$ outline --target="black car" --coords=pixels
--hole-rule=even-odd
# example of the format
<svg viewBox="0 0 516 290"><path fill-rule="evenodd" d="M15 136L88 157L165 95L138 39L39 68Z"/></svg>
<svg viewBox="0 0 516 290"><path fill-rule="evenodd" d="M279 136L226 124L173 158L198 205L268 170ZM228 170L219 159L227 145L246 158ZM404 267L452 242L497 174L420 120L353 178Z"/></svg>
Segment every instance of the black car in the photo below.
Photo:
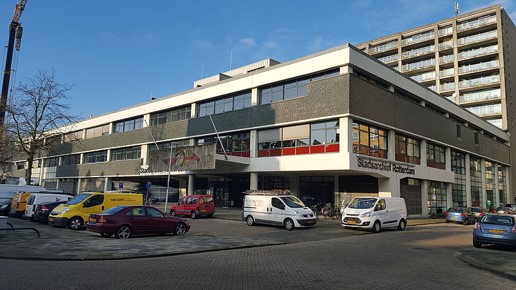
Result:
<svg viewBox="0 0 516 290"><path fill-rule="evenodd" d="M53 202L45 202L40 204L36 206L36 209L34 213L34 220L39 222L42 223L48 223L48 217L51 211L56 207L61 204L63 204L67 202L66 200L61 200L63 201Z"/></svg>
<svg viewBox="0 0 516 290"><path fill-rule="evenodd" d="M8 216L11 206L12 198L0 198L0 215Z"/></svg>

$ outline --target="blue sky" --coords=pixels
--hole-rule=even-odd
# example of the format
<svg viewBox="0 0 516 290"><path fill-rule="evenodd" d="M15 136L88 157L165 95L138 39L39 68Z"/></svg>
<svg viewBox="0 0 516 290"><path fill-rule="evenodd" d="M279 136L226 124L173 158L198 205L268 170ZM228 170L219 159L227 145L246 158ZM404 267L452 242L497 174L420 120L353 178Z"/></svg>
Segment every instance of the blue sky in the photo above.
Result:
<svg viewBox="0 0 516 290"><path fill-rule="evenodd" d="M57 82L74 86L68 93L71 113L82 118L98 115L144 102L153 97L161 97L191 89L195 80L268 58L283 62L346 43L356 44L454 16L454 0L417 1L413 0L321 0L317 1L297 0L219 0L178 1L170 0L27 0L27 5L20 19L24 30L20 53L16 53L13 67L16 71L11 86L35 74L38 69L55 70ZM500 3L516 22L516 0L459 0L461 11L465 13ZM8 28L17 0L0 0L0 41L6 47L8 39ZM6 51L4 47L1 71L4 72Z"/></svg>

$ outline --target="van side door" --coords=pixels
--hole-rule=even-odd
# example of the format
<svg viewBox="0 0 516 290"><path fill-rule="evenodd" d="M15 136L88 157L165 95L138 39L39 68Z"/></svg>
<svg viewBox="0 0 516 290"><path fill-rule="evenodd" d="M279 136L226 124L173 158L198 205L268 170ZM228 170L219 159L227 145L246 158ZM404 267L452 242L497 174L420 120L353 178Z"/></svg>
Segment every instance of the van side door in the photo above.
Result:
<svg viewBox="0 0 516 290"><path fill-rule="evenodd" d="M85 216L87 220L86 216L92 213L98 213L102 212L108 208L104 208L104 195L102 194L97 194L99 195L94 195L92 196L87 200L83 203L83 209L79 208L81 215Z"/></svg>
<svg viewBox="0 0 516 290"><path fill-rule="evenodd" d="M374 213L378 218L379 219L381 224L383 225L389 218L386 203L385 199L379 199L375 206Z"/></svg>
<svg viewBox="0 0 516 290"><path fill-rule="evenodd" d="M272 197L271 201L271 205L270 209L271 213L269 216L269 223L275 225L283 225L283 221L286 216L285 215L285 205L280 199L276 197Z"/></svg>

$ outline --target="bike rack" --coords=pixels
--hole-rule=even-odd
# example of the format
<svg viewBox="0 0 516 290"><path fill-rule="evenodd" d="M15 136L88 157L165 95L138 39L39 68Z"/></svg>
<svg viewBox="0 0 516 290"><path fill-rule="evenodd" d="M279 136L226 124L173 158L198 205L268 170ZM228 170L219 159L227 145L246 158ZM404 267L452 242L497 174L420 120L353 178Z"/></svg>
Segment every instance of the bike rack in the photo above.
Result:
<svg viewBox="0 0 516 290"><path fill-rule="evenodd" d="M29 227L15 228L14 227L12 224L8 223L7 224L12 228L8 228L0 229L0 231L11 231L26 230L32 230L36 232L38 236L38 238L41 238L40 233L36 228Z"/></svg>

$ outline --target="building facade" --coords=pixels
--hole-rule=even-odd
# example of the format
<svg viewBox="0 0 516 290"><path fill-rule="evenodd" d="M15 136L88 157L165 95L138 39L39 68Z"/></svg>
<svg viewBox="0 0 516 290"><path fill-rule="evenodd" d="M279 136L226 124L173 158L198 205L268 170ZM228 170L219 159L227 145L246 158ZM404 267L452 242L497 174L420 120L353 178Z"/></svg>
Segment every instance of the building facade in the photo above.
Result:
<svg viewBox="0 0 516 290"><path fill-rule="evenodd" d="M442 213L450 206L497 206L511 201L509 181L511 147L509 134L372 57L352 45L345 45L284 63L269 59L195 82L193 89L87 119L66 128L58 145L43 153L30 169L21 157L15 164L12 175L23 176L23 170L31 170L43 186L74 192L97 190L135 189L162 200L164 192L168 192L168 200L175 201L179 196L197 193L213 194L218 206L242 206L243 191L251 189L282 189L292 191L309 205L324 203L342 204L359 195L400 196L406 199L410 216L425 216Z"/></svg>
<svg viewBox="0 0 516 290"><path fill-rule="evenodd" d="M380 38L357 45L362 50L389 66L401 72L453 102L461 106L485 120L506 131L515 139L516 133L515 115L516 80L514 76L516 72L515 60L516 48L516 27L502 7L497 5L465 14ZM511 153L511 163L516 162L516 150ZM516 140L511 138L513 145ZM514 177L511 182L516 182Z"/></svg>

